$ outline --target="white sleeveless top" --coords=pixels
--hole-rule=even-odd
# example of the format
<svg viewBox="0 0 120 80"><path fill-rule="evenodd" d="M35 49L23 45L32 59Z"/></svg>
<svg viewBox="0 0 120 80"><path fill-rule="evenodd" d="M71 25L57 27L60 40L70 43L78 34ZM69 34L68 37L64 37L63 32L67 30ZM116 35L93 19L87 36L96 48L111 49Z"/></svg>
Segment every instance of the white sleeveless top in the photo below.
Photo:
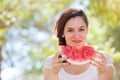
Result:
<svg viewBox="0 0 120 80"><path fill-rule="evenodd" d="M90 65L90 67L84 72L78 75L75 75L69 74L66 72L65 72L63 68L61 69L58 75L59 76L59 80L98 80L98 72L95 66ZM47 58L44 68L52 69L52 56L51 56ZM113 66L112 62L109 55L108 54L104 52L105 55L107 59L107 66Z"/></svg>

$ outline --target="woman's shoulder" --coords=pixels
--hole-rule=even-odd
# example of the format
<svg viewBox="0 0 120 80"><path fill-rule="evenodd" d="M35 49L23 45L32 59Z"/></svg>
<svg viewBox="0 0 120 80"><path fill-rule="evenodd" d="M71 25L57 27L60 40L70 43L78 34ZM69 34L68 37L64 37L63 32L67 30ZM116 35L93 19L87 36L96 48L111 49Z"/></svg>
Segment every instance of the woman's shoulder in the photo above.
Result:
<svg viewBox="0 0 120 80"><path fill-rule="evenodd" d="M54 55L51 55L47 57L46 60L51 60L52 59Z"/></svg>
<svg viewBox="0 0 120 80"><path fill-rule="evenodd" d="M51 63L52 61L52 59L54 55L50 55L52 56L48 56L46 59L46 63Z"/></svg>
<svg viewBox="0 0 120 80"><path fill-rule="evenodd" d="M109 53L105 51L98 51L101 53L104 55L105 55L107 63L107 66L113 66L112 61L112 59L110 53Z"/></svg>
<svg viewBox="0 0 120 80"><path fill-rule="evenodd" d="M52 67L52 61L53 55L50 56L46 58L44 68L48 68L51 69Z"/></svg>
<svg viewBox="0 0 120 80"><path fill-rule="evenodd" d="M109 53L105 51L99 50L99 52L103 54L104 55L106 56L104 57L110 57L110 53Z"/></svg>

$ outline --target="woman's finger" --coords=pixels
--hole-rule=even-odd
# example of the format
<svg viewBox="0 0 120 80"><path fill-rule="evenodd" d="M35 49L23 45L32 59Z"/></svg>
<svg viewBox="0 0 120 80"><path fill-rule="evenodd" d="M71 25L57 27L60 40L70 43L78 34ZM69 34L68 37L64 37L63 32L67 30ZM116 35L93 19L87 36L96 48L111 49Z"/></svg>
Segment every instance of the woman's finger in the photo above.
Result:
<svg viewBox="0 0 120 80"><path fill-rule="evenodd" d="M53 56L53 62L58 62L58 56L62 53L58 52L54 54L56 55Z"/></svg>
<svg viewBox="0 0 120 80"><path fill-rule="evenodd" d="M98 72L101 73L105 71L106 69L106 65L107 61L106 63L106 58L104 54L99 52L97 52L96 55L93 56L90 63L93 65L97 67Z"/></svg>
<svg viewBox="0 0 120 80"><path fill-rule="evenodd" d="M60 54L61 56L61 52L57 52L55 55L56 60L59 56Z"/></svg>

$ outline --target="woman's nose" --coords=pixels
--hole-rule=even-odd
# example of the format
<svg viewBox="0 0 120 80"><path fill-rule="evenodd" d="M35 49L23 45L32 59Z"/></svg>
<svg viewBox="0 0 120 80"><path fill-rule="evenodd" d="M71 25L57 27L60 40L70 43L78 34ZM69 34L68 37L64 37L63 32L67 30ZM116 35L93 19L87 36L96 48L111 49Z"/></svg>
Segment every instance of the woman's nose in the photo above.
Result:
<svg viewBox="0 0 120 80"><path fill-rule="evenodd" d="M79 32L75 32L74 36L75 38L79 38L80 34Z"/></svg>

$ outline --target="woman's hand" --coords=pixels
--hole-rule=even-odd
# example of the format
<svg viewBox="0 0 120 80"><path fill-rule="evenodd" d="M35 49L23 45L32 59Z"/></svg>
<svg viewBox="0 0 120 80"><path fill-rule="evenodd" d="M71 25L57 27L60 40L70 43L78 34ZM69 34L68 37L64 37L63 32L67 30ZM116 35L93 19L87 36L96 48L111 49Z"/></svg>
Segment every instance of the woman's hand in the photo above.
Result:
<svg viewBox="0 0 120 80"><path fill-rule="evenodd" d="M107 60L106 56L102 53L100 52L96 52L96 53L92 58L90 63L95 66L96 66L97 70L98 70L98 74L99 80L113 80L113 67L111 66L107 66Z"/></svg>
<svg viewBox="0 0 120 80"><path fill-rule="evenodd" d="M58 57L63 54L60 54L63 52L57 52L54 56L52 60L52 72L56 74L57 73L58 75L58 73L62 67L69 65L69 63L68 62L62 63L67 59L64 57Z"/></svg>
<svg viewBox="0 0 120 80"><path fill-rule="evenodd" d="M63 52L58 52L53 56L52 63L52 69L50 71L49 76L49 80L58 80L58 74L61 68L68 65L70 64L68 62L64 63L63 62L67 59L65 57L61 57L59 56L63 54L60 54Z"/></svg>
<svg viewBox="0 0 120 80"><path fill-rule="evenodd" d="M106 65L107 61L106 63L106 58L104 54L100 52L96 52L96 53L92 58L90 63L95 66L96 66L99 74L101 74L106 73L107 67Z"/></svg>

